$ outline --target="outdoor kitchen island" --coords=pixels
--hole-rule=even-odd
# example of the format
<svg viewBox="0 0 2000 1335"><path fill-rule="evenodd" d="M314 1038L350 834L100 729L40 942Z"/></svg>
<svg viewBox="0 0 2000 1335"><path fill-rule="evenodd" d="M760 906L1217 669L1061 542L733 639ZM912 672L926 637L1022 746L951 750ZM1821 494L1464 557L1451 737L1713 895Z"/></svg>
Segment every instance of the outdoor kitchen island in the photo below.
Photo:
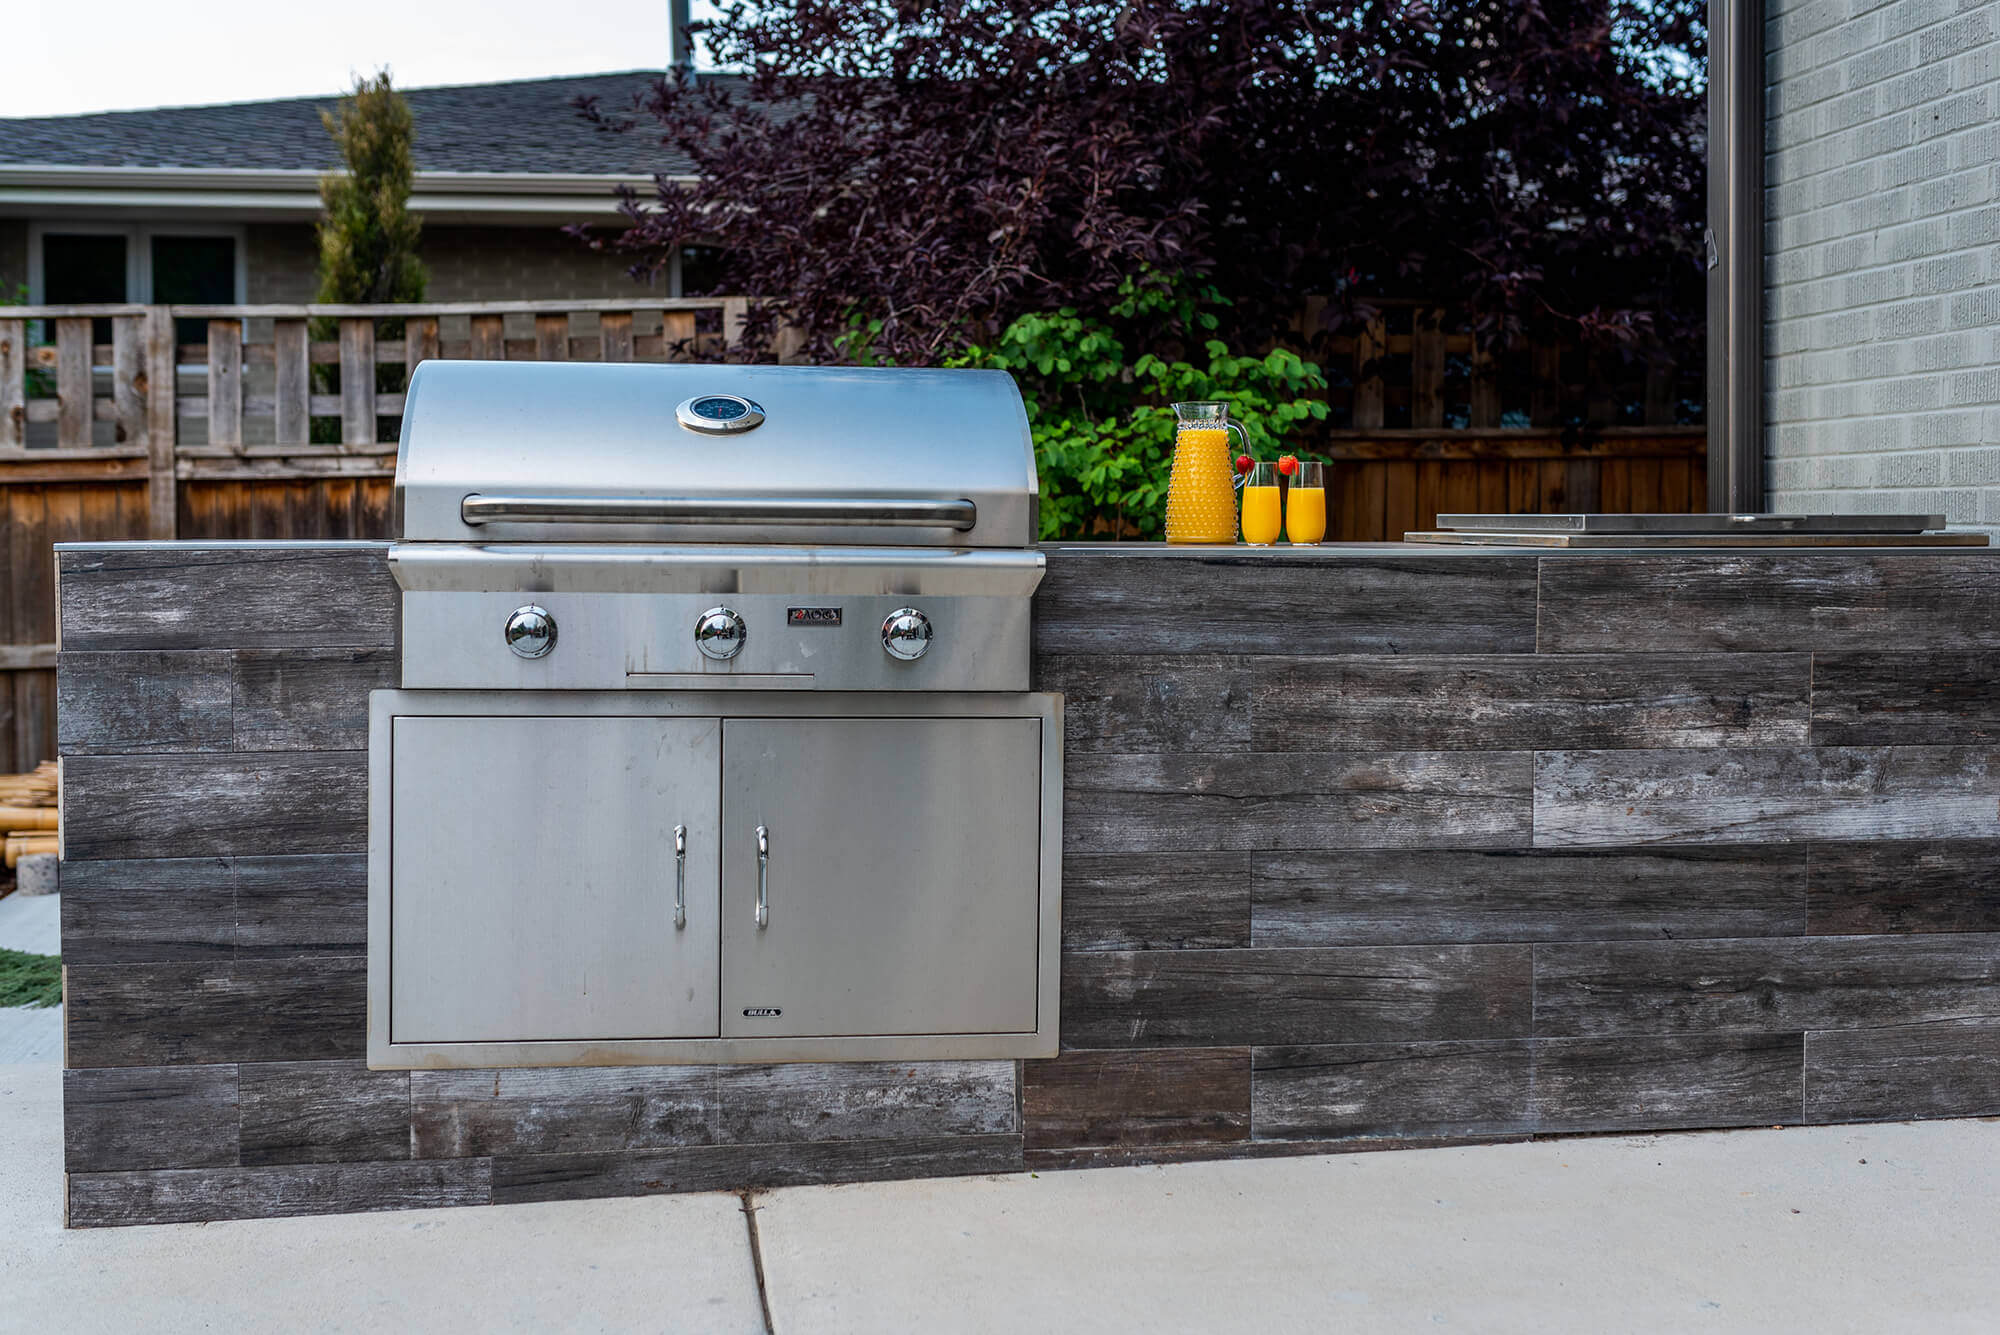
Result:
<svg viewBox="0 0 2000 1335"><path fill-rule="evenodd" d="M369 691L398 684L398 592L381 543L78 544L59 549L68 1214L80 1226L517 1201L1514 1139L1543 1134L2000 1114L2000 552L1621 553L1357 546L1265 550L1050 546L1034 606L1033 690L1065 695L1060 1050L1056 1059L370 1071L366 1006Z"/></svg>

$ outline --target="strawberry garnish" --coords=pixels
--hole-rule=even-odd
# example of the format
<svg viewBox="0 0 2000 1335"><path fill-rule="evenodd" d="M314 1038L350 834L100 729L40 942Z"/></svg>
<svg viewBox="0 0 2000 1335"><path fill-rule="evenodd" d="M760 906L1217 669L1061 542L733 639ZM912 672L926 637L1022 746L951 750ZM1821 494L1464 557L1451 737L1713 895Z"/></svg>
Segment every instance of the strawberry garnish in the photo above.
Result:
<svg viewBox="0 0 2000 1335"><path fill-rule="evenodd" d="M1235 471L1239 474L1247 474L1253 466L1253 461L1250 455L1245 454L1237 457L1235 461Z"/></svg>
<svg viewBox="0 0 2000 1335"><path fill-rule="evenodd" d="M1295 455L1286 454L1281 456L1278 462L1278 471L1285 476L1295 475L1298 469L1298 461Z"/></svg>

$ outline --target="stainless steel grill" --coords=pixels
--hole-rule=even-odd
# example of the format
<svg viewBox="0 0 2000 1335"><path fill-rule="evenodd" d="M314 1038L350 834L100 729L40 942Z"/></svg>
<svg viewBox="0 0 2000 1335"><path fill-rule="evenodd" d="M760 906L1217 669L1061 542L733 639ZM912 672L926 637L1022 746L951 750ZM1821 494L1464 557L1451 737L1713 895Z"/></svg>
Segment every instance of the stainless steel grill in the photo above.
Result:
<svg viewBox="0 0 2000 1335"><path fill-rule="evenodd" d="M1025 414L1011 378L999 372L817 368L432 362L421 367L411 388L396 487L404 538L389 554L404 600L403 685L414 688L614 689L1025 690L1028 682L1028 599L1042 576L1042 557L1033 549L1036 478Z"/></svg>
<svg viewBox="0 0 2000 1335"><path fill-rule="evenodd" d="M402 534L388 556L402 590L402 690L377 692L371 736L370 1061L388 1067L1052 1055L1055 1047L1061 702L1029 692L1030 597L1040 580L1032 445L1017 388L1000 372L724 366L426 362L409 388L396 491Z"/></svg>

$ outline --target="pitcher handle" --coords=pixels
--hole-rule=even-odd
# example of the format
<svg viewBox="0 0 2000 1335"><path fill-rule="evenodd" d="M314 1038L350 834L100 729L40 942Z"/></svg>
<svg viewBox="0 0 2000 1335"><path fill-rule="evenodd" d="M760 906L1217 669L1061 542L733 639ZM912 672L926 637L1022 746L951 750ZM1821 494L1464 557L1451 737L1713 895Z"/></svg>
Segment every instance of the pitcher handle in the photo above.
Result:
<svg viewBox="0 0 2000 1335"><path fill-rule="evenodd" d="M1235 432L1241 443L1241 453L1247 455L1250 451L1247 438L1247 433L1241 425L1235 422L1223 422L1225 432ZM1236 471L1233 456L1231 463L1234 489L1238 492L1242 491L1247 481L1247 473Z"/></svg>

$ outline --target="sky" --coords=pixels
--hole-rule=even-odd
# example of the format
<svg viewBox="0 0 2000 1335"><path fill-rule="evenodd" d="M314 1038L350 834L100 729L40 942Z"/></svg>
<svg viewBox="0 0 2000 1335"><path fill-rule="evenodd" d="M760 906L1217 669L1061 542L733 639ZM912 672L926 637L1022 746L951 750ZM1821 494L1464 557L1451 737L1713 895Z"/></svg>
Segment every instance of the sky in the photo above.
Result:
<svg viewBox="0 0 2000 1335"><path fill-rule="evenodd" d="M44 2L13 5L1 26L8 54L6 77L0 79L0 118L322 95L350 87L354 75L388 66L400 87L484 82L666 66L669 45L666 0L595 0L553 4L546 0L340 0L328 5L290 0L94 0L89 5ZM698 19L709 7L696 0L693 12Z"/></svg>

